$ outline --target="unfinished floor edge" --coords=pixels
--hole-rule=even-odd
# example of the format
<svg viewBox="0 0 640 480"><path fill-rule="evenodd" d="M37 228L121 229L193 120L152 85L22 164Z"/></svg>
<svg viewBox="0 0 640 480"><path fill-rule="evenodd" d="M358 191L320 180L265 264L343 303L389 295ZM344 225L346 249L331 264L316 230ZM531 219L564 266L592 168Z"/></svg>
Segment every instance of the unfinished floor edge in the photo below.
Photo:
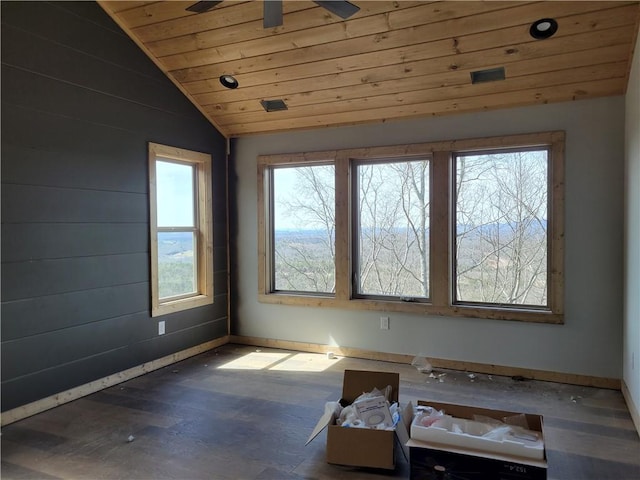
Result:
<svg viewBox="0 0 640 480"><path fill-rule="evenodd" d="M31 416L91 394L120 383L200 354L223 345L229 343L229 337L225 336L169 355L93 381L30 403L2 412L1 416L0 425L5 426Z"/></svg>
<svg viewBox="0 0 640 480"><path fill-rule="evenodd" d="M434 367L455 370L506 376L518 376L537 380L616 390L621 390L621 380L612 378L590 376L516 367L443 359L429 358L429 360ZM330 352L342 356L384 361L399 363L410 364L415 356L411 355L372 351L342 346L336 346L248 336L231 335L228 342L240 344L324 354Z"/></svg>

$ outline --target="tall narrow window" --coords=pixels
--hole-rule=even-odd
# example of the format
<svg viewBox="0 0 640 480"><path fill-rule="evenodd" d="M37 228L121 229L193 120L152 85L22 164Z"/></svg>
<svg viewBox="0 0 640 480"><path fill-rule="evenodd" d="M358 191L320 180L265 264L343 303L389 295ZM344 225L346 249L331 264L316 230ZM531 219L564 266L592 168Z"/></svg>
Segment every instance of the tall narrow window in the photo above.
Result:
<svg viewBox="0 0 640 480"><path fill-rule="evenodd" d="M210 155L149 143L150 200L152 316L213 303L212 274L213 270L211 220L211 159Z"/></svg>
<svg viewBox="0 0 640 480"><path fill-rule="evenodd" d="M160 300L190 296L197 292L197 263L198 237L196 223L197 210L194 165L186 164L170 161L156 160L157 211L158 278L158 295Z"/></svg>
<svg viewBox="0 0 640 480"><path fill-rule="evenodd" d="M455 298L457 302L540 308L548 308L549 212L549 152L547 148L531 148L508 151L489 151L457 154L455 158L456 166L455 189Z"/></svg>
<svg viewBox="0 0 640 480"><path fill-rule="evenodd" d="M395 297L407 300L426 300L430 297L429 278L430 181L428 158L401 161L369 162L356 162L355 186L352 191L358 196L354 204L358 207L353 217L357 225L354 229L357 239L354 243L356 263L352 269L356 273L355 290L357 296L382 297Z"/></svg>
<svg viewBox="0 0 640 480"><path fill-rule="evenodd" d="M277 167L272 169L272 247L272 283L274 291L307 292L317 294L332 294L335 290L335 188L334 184L335 170L334 165L316 165L312 166Z"/></svg>

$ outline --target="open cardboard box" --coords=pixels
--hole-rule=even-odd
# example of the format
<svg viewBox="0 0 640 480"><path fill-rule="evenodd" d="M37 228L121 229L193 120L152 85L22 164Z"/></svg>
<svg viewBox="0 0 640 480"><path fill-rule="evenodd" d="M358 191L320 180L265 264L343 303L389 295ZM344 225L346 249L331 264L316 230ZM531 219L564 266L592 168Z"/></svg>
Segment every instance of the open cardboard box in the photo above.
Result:
<svg viewBox="0 0 640 480"><path fill-rule="evenodd" d="M333 464L364 467L395 469L395 440L397 435L399 441L398 444L404 449L405 457L408 458L408 448L406 444L409 439L408 430L412 418L409 405L401 415L401 419L395 430L380 430L365 428L349 428L336 425L336 417L334 412L329 410L321 417L309 438L306 444L310 442L323 430L327 427L327 441L326 454L327 462ZM392 387L389 402L398 402L399 386L399 373L350 370L345 370L344 374L342 396L340 400L341 405L345 406L349 405L364 392L369 392L376 388L382 391L388 386Z"/></svg>
<svg viewBox="0 0 640 480"><path fill-rule="evenodd" d="M526 458L494 451L492 452L466 447L460 442L456 445L420 441L412 438L406 443L410 450L410 480L440 479L449 477L464 480L545 480L547 476L546 452L543 447L542 459ZM480 415L500 420L504 418L520 414L522 412L511 412L420 400L417 405L429 405L454 417L472 420L474 415ZM538 432L544 440L542 415L525 414L530 430Z"/></svg>

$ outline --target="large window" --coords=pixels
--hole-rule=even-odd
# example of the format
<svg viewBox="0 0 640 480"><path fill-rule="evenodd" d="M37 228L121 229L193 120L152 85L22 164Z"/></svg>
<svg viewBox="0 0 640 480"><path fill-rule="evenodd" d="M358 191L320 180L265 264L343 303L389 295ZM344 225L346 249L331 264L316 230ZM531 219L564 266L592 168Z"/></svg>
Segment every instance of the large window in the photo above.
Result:
<svg viewBox="0 0 640 480"><path fill-rule="evenodd" d="M420 299L425 300L429 298L429 217L430 211L429 162L426 158L405 161L391 160L374 162L360 161L353 162L355 185L352 192L356 193L353 231L357 237L355 243L355 295L362 297L389 297L397 299Z"/></svg>
<svg viewBox="0 0 640 480"><path fill-rule="evenodd" d="M548 191L548 148L535 148L509 151L491 151L456 154L455 201L455 301L463 303L494 304L508 306L520 305L541 308L548 308Z"/></svg>
<svg viewBox="0 0 640 480"><path fill-rule="evenodd" d="M412 313L558 323L563 322L563 244L564 132L547 133L288 155L271 155L258 158L260 229L259 233L259 301L274 303L407 312Z"/></svg>
<svg viewBox="0 0 640 480"><path fill-rule="evenodd" d="M335 290L335 195L334 180L335 174L333 165L277 167L272 170L272 225L271 232L273 236L271 255L273 262L273 287L275 291L306 292L332 294Z"/></svg>
<svg viewBox="0 0 640 480"><path fill-rule="evenodd" d="M152 315L154 316L213 303L213 282L211 196L211 159L210 155L149 143L151 273Z"/></svg>

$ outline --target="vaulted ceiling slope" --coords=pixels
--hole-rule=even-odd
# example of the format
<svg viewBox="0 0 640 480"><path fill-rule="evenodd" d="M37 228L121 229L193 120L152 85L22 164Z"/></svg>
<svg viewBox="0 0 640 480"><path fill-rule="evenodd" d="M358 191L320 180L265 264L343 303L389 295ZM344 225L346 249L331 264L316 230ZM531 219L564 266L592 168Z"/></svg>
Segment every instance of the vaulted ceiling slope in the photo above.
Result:
<svg viewBox="0 0 640 480"><path fill-rule="evenodd" d="M640 2L527 1L384 1L350 0L361 9L345 21L310 0L283 1L283 26L263 29L263 0L243 1L225 0L203 14L185 10L196 1L172 1L160 2L100 0L101 5L226 137L411 118L624 94L640 17ZM532 23L545 17L557 20L558 29L550 39L536 40L529 34ZM504 80L471 84L471 73L482 70L504 68ZM284 100L287 110L265 112L262 100ZM232 75L240 85L234 89L224 88L219 79L223 75Z"/></svg>

